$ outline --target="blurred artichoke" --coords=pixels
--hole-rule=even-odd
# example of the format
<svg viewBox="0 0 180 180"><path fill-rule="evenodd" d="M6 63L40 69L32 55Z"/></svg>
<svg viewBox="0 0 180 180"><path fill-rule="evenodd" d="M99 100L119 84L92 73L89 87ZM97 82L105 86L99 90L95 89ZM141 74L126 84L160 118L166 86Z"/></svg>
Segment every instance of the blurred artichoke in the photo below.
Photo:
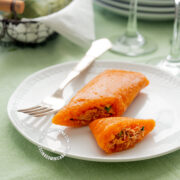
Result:
<svg viewBox="0 0 180 180"><path fill-rule="evenodd" d="M25 2L25 9L23 14L18 17L23 18L34 18L42 16L45 16L58 11L68 5L72 0L24 0Z"/></svg>

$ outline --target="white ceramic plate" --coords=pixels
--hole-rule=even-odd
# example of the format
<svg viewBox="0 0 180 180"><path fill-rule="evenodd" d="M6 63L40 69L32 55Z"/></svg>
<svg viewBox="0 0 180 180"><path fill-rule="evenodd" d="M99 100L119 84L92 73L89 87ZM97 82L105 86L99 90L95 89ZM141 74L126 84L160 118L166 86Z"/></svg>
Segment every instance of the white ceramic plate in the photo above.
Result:
<svg viewBox="0 0 180 180"><path fill-rule="evenodd" d="M175 5L174 4L174 0L138 0L138 4L154 5L169 6ZM126 2L130 2L130 0L114 0L112 1L117 1L117 2L121 1Z"/></svg>
<svg viewBox="0 0 180 180"><path fill-rule="evenodd" d="M60 126L52 125L51 120L52 117L34 118L18 112L15 110L37 104L42 99L53 92L67 75L70 70L75 66L76 62L72 62L49 67L34 74L25 79L15 91L9 101L8 106L8 114L11 121L15 128L27 139L33 143L41 146L45 149L60 154L65 151L65 143L60 141L61 137L53 130L64 129L70 140L70 149L67 153L68 158L69 157L86 160L95 161L113 162L132 161L147 159L163 155L174 151L180 149L180 120L179 122L180 113L179 109L180 105L180 81L168 73L151 66L136 64L114 61L102 61L96 62L87 70L70 84L64 91L64 95L66 102L82 87L90 80L101 72L107 69L122 69L136 71L144 73L150 81L150 85L143 90L134 101L123 116L127 116L137 118L152 118L156 120L156 127L146 138L132 149L110 155L105 154L97 145L88 127L76 128L69 128ZM44 139L42 138L42 134L45 134Z"/></svg>
<svg viewBox="0 0 180 180"><path fill-rule="evenodd" d="M174 18L174 12L151 12L138 10L138 11L137 15L139 19L150 20L158 20L156 21L163 20L170 20ZM95 0L95 3L99 6L105 9L115 13L118 14L125 16L128 16L129 14L129 10L126 8L119 7L116 5L111 4L103 1L101 0Z"/></svg>
<svg viewBox="0 0 180 180"><path fill-rule="evenodd" d="M150 5L144 4L140 4L138 3L137 9L139 10L137 11L144 12L155 13L153 12L158 13L164 13L173 12L173 14L175 10L174 5L170 6L169 5L167 6ZM110 0L100 0L103 2L107 3L111 5L113 5L120 8L124 8L128 10L129 8L129 2L112 0L108 1Z"/></svg>

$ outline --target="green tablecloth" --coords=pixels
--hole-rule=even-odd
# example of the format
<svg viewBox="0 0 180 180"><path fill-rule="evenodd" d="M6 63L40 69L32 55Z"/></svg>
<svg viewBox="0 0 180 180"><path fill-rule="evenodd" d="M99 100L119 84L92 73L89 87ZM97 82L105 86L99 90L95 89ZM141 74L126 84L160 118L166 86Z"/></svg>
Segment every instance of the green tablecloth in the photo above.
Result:
<svg viewBox="0 0 180 180"><path fill-rule="evenodd" d="M6 110L8 99L15 89L21 82L25 78L32 73L48 66L64 62L78 60L83 56L85 49L78 47L60 36L44 45L37 48L18 48L13 51L7 52L1 52L0 61L0 180L12 179L23 180L44 179L61 179L66 180L75 179L79 180L84 179L91 179L96 180L101 179L142 180L150 180L154 179L161 180L171 180L180 179L180 151L175 152L165 156L149 160L125 163L100 163L84 161L68 158L64 158L63 160L54 162L46 160L40 155L36 146L32 144L19 134L10 122ZM139 31L148 36L159 45L159 49L153 54L135 58L132 58L121 56L108 52L99 59L105 59L136 62L142 63L152 59L162 59L168 52L170 39L172 32L172 22L151 22L139 21ZM127 21L127 19L101 10L95 6L95 18L97 38L103 37L107 37L124 32Z"/></svg>

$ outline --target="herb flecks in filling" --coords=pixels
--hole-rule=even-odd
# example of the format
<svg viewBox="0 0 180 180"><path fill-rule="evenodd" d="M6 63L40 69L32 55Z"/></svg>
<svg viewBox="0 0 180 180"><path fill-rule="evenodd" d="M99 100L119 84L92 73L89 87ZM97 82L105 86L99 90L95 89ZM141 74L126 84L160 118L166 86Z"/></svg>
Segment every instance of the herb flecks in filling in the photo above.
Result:
<svg viewBox="0 0 180 180"><path fill-rule="evenodd" d="M109 113L111 109L111 106L105 106L105 110Z"/></svg>
<svg viewBox="0 0 180 180"><path fill-rule="evenodd" d="M135 144L136 143L140 141L144 136L144 134L145 130L143 125L142 127L137 126L133 128L124 128L117 134L115 136L113 140L111 140L108 146L110 146L109 149L112 149L112 152L116 152L118 151L127 149L134 146Z"/></svg>
<svg viewBox="0 0 180 180"><path fill-rule="evenodd" d="M120 133L116 135L119 137L121 137L123 135L123 131L120 131Z"/></svg>
<svg viewBox="0 0 180 180"><path fill-rule="evenodd" d="M141 129L141 131L144 131L144 125Z"/></svg>
<svg viewBox="0 0 180 180"><path fill-rule="evenodd" d="M79 115L78 117L70 118L71 121L75 121L80 123L84 125L85 125L96 119L109 117L114 116L115 112L111 105L107 105L105 106L95 107L91 109L87 110Z"/></svg>

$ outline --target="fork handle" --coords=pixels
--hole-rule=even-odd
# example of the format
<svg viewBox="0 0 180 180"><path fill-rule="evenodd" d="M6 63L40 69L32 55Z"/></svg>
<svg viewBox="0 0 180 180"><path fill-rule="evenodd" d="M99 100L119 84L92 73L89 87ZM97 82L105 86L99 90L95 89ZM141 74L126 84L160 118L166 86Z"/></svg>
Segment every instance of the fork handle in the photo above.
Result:
<svg viewBox="0 0 180 180"><path fill-rule="evenodd" d="M61 96L64 89L67 85L83 71L92 64L95 60L97 58L103 54L105 52L111 48L112 46L111 42L108 39L104 38L102 39L101 39L94 41L89 49L85 55L74 68L63 81L60 86L58 90L52 95L56 97L57 97Z"/></svg>

